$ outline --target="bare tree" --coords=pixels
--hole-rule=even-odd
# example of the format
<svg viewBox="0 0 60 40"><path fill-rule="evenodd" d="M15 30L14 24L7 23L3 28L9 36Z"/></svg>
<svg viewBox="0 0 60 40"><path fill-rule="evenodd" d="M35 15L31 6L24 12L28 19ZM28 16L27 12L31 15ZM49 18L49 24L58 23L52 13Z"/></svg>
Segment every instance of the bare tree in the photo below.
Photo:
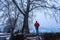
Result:
<svg viewBox="0 0 60 40"><path fill-rule="evenodd" d="M55 17L56 23L57 21L55 13L57 14L59 13L57 13L53 10L59 10L60 11L59 5L57 8L54 4L52 5L50 5L47 0L25 0L25 4L24 5L24 0L18 0L21 1L21 5L20 6L17 4L17 0L12 0L15 5L21 13L22 15L23 13L24 19L22 31L24 33L25 30L27 34L28 32L29 34L29 28L28 24L29 12L30 14L32 10L33 12L34 8L35 10L39 8L44 8L44 9L48 10L49 9L54 11L54 13L51 14ZM53 2L58 3L56 1ZM48 13L48 15L52 15L50 14ZM19 7L22 6L21 8ZM33 7L32 8L32 6L33 6ZM41 9L39 9L39 10L40 10Z"/></svg>
<svg viewBox="0 0 60 40"><path fill-rule="evenodd" d="M14 6L14 4L12 3L12 1L9 0L4 0L4 1L1 0L0 2L2 3L0 5L2 5L1 7L4 7L0 9L2 11L2 13L4 15L0 16L1 18L5 18L2 20L3 21L2 23L1 26L4 26L4 30L5 32L13 33L16 27L18 27L18 24L19 26L22 26L22 21L21 21L23 17L21 15L20 12L17 10L17 8ZM21 21L21 22L18 23L18 21ZM5 4L4 4L5 3ZM2 4L3 4L3 5ZM4 9L5 8L5 9ZM21 17L20 16L21 16ZM5 26L4 25L5 25Z"/></svg>

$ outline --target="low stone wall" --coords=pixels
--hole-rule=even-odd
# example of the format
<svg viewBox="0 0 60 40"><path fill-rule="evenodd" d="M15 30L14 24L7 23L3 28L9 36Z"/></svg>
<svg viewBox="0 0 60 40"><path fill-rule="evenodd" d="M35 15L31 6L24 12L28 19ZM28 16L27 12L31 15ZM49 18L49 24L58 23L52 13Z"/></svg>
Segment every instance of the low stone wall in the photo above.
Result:
<svg viewBox="0 0 60 40"><path fill-rule="evenodd" d="M0 37L0 40L6 40L6 37Z"/></svg>

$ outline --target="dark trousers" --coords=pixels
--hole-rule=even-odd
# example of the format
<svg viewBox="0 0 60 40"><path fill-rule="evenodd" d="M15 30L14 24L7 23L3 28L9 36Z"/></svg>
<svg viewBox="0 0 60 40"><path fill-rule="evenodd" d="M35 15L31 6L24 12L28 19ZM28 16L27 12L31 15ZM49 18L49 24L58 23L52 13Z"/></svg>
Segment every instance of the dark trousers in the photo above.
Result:
<svg viewBox="0 0 60 40"><path fill-rule="evenodd" d="M37 27L36 30L36 35L39 35L39 31Z"/></svg>
<svg viewBox="0 0 60 40"><path fill-rule="evenodd" d="M39 35L39 31L37 27L36 29L36 35L38 36L36 40L40 40Z"/></svg>

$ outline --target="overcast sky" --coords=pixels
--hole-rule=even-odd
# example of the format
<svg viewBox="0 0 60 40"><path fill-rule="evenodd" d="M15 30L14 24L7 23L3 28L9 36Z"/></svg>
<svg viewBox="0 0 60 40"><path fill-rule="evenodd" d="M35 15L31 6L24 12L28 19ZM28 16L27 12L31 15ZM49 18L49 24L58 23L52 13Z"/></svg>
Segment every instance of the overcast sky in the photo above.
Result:
<svg viewBox="0 0 60 40"><path fill-rule="evenodd" d="M30 27L30 32L36 32L34 26L35 21L38 21L40 25L39 28L39 32L60 32L60 22L57 23L55 19L53 18L55 17L50 17L49 15L45 16L44 13L44 11L37 11L33 12L36 14L33 15L37 16L33 18L33 26ZM60 5L60 0L56 1L58 0L54 0L58 3L53 2L53 0L52 1L51 3L49 0L47 0L50 5L53 5L53 3L56 7ZM50 11L49 11L50 13L52 12Z"/></svg>
<svg viewBox="0 0 60 40"><path fill-rule="evenodd" d="M31 28L31 32L35 32L35 28L34 25L35 21L38 21L40 25L39 28L39 32L60 32L60 22L58 23L56 22L54 18L49 18L51 17L47 15L47 17L44 17L46 16L42 13L38 13L40 12L36 13L38 12L34 13L37 15L35 16L37 17L33 18L33 26L31 26L30 30Z"/></svg>

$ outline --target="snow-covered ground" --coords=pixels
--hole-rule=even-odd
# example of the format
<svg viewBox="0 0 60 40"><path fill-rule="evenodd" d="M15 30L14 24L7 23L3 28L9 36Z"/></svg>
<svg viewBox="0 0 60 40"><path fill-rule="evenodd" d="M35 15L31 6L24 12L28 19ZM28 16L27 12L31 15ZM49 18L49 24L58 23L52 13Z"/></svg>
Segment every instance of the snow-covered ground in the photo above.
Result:
<svg viewBox="0 0 60 40"><path fill-rule="evenodd" d="M0 40L5 40L3 39L9 40L10 36L9 33L0 33Z"/></svg>

